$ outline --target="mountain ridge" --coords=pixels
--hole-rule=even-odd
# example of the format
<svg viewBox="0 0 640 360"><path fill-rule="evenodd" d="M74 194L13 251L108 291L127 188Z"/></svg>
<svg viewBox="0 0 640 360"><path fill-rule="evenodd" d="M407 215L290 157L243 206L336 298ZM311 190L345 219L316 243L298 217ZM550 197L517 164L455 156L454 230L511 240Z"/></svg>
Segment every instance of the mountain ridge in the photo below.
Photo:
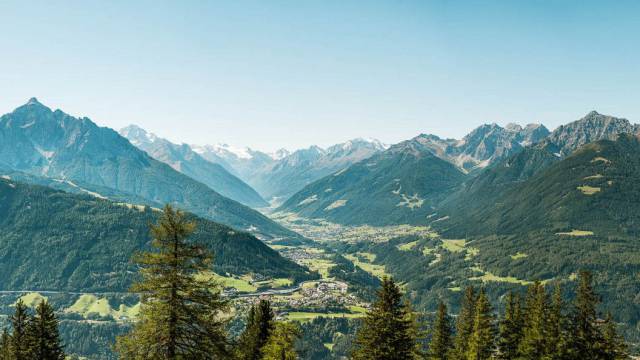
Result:
<svg viewBox="0 0 640 360"><path fill-rule="evenodd" d="M277 224L256 211L222 196L205 185L179 172L141 151L112 129L98 126L86 117L75 118L59 110L54 111L33 99L11 113L0 116L0 165L5 168L34 175L71 181L76 181L116 190L124 194L131 194L148 200L152 203L171 203L202 216L243 230L255 232L267 237L285 237L298 238L300 236Z"/></svg>
<svg viewBox="0 0 640 360"><path fill-rule="evenodd" d="M187 144L175 144L166 139L161 138L135 125L129 125L118 132L130 141L135 146L146 152L154 158L163 162L190 177L203 183L222 195L251 207L264 207L268 205L255 190L234 175L228 172L222 165L210 162L197 153Z"/></svg>

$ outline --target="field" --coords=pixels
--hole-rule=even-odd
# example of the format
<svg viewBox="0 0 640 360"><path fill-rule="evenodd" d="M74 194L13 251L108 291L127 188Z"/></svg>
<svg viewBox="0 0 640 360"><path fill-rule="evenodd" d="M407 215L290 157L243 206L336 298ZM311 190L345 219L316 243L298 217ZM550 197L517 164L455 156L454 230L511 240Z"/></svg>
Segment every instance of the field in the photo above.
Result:
<svg viewBox="0 0 640 360"><path fill-rule="evenodd" d="M594 233L592 231L580 230L575 229L569 232L560 232L556 233L556 235L575 236L575 237L588 236L594 235Z"/></svg>
<svg viewBox="0 0 640 360"><path fill-rule="evenodd" d="M362 252L357 252L359 253L345 255L345 259L346 258L365 271L379 278L381 278L386 275L389 273L386 273L384 265L373 264L372 262L375 261L375 254Z"/></svg>

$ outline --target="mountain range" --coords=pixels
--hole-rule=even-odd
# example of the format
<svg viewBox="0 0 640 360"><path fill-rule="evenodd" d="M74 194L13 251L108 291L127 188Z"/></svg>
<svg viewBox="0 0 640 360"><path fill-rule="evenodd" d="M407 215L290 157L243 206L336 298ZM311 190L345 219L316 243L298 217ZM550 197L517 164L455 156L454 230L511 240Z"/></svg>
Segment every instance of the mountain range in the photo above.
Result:
<svg viewBox="0 0 640 360"><path fill-rule="evenodd" d="M526 147L545 139L550 133L543 125L529 124L525 128L511 123L503 128L496 124L486 124L475 129L461 140L443 139L434 135L422 134L412 139L395 145L373 156L335 173L316 181L290 197L278 210L288 212L293 212L306 217L323 218L342 224L366 224L375 225L405 223L411 224L424 223L435 214L436 206L456 190L466 178L471 178L505 158L521 151Z"/></svg>
<svg viewBox="0 0 640 360"><path fill-rule="evenodd" d="M53 111L33 98L25 105L19 107L12 112L0 117L0 168L72 183L81 183L87 186L84 190L97 196L107 197L99 192L99 188L112 189L122 197L130 198L132 202L142 199L149 205L172 203L203 217L226 224L241 230L251 231L267 237L299 237L298 235L282 227L258 212L223 196L206 185L175 170L168 165L155 159L136 147L112 129L100 127L87 118L75 118L59 110Z"/></svg>
<svg viewBox="0 0 640 360"><path fill-rule="evenodd" d="M210 161L220 164L236 174L254 188L265 198L276 204L281 203L293 194L314 181L335 172L384 150L387 146L376 140L354 139L343 143L334 145L324 149L318 146L314 146L292 152L283 149L271 154L252 150L248 148L236 149L226 146L194 146L194 150Z"/></svg>
<svg viewBox="0 0 640 360"><path fill-rule="evenodd" d="M146 131L138 126L130 125L120 130L119 133L130 141L133 145L146 152L152 157L169 165L176 170L206 185L220 194L250 207L264 207L268 205L255 190L227 170L220 164L208 161L186 144L175 144Z"/></svg>

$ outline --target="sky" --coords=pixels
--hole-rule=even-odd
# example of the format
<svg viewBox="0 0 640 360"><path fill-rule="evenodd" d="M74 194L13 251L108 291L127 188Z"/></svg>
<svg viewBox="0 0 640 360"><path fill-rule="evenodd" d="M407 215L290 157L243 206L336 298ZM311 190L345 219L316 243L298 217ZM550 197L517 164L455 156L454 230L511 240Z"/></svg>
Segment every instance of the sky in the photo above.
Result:
<svg viewBox="0 0 640 360"><path fill-rule="evenodd" d="M482 123L542 123L551 128L578 119L592 110L640 122L640 1L404 1L295 0L173 1L4 1L0 3L0 113L10 112L34 96L47 106L117 129L132 123L173 141L200 144L225 143L268 151L280 148L296 149L316 145L325 146L361 136L393 144L425 132L458 139Z"/></svg>

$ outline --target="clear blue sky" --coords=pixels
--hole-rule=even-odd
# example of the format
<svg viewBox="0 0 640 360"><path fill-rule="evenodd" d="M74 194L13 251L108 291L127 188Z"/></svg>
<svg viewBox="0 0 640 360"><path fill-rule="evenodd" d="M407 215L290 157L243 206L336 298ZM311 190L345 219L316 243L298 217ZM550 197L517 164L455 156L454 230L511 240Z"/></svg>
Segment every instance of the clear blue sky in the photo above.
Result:
<svg viewBox="0 0 640 360"><path fill-rule="evenodd" d="M298 148L313 144L326 145L356 137L373 137L392 144L423 132L458 138L483 122L541 122L551 127L576 119L593 109L640 122L640 1L347 1L343 0L301 1L233 1L1 1L0 11L0 112L7 112L35 96L48 106L91 118L99 124L119 128L133 122L174 141L194 143L224 142L267 150L283 147Z"/></svg>

